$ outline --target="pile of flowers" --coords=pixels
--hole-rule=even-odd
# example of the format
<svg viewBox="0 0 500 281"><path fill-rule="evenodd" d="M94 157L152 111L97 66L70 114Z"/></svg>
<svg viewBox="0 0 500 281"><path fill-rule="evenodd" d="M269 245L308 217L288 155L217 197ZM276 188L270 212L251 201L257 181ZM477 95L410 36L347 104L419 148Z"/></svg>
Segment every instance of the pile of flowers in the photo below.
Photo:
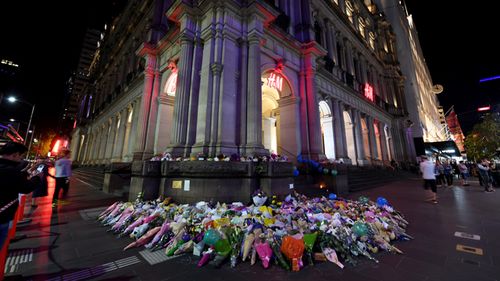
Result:
<svg viewBox="0 0 500 281"><path fill-rule="evenodd" d="M234 154L230 156L222 154L220 154L214 157L209 157L202 153L198 153L197 155L189 157L175 157L170 154L165 152L154 156L149 161L221 161L254 162L289 162L289 159L285 155L271 154L267 156L241 156L237 154Z"/></svg>
<svg viewBox="0 0 500 281"><path fill-rule="evenodd" d="M379 262L371 255L381 250L397 253L403 253L389 242L396 240L408 240L413 238L404 232L408 223L399 212L389 205L385 198L379 197L375 203L363 196L356 201L337 198L334 193L327 198L309 198L296 193L288 195L284 201L280 201L274 196L270 199L262 192L256 192L253 197L253 204L246 206L239 202L229 204L221 203L199 202L193 205L171 203L171 199L151 201L144 201L139 198L134 202L115 202L97 217L99 221L120 237L129 236L135 240L123 249L126 250L135 247L144 246L152 251L162 250L169 256L191 253L199 257L198 267L210 263L219 268L227 260L233 268L240 262L250 261L253 266L259 259L263 267L267 268L272 264L276 264L287 270L297 271L306 265L312 265L316 262L329 261L343 268L346 262L356 264L356 258L361 256Z"/></svg>

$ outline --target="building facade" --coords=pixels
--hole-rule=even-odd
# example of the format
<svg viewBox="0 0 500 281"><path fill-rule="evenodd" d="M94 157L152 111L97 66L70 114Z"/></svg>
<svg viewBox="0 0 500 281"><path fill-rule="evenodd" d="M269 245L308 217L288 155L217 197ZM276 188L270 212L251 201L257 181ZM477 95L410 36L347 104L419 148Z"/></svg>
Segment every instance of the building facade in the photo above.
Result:
<svg viewBox="0 0 500 281"><path fill-rule="evenodd" d="M283 154L294 160L298 155L312 159L334 159L358 165L378 164L392 160L409 162L411 155L406 132L407 118L403 78L398 62L396 37L390 25L371 1L326 0L268 1L139 1L129 2L122 14L114 20L94 58L92 70L93 85L88 88L83 114L73 134L72 144L73 156L81 164L94 165L148 159L155 154L167 151L176 156L232 154L246 155Z"/></svg>
<svg viewBox="0 0 500 281"><path fill-rule="evenodd" d="M442 85L434 85L422 52L415 24L403 1L395 0L375 0L375 1L393 28L395 34L398 39L397 50L398 57L402 73L405 77L404 84L404 89L405 99L408 105L408 126L406 132L412 158L416 157L416 154L423 154L423 146L418 144L425 142L436 142L448 140L446 124L440 121L439 102L436 95L443 91Z"/></svg>

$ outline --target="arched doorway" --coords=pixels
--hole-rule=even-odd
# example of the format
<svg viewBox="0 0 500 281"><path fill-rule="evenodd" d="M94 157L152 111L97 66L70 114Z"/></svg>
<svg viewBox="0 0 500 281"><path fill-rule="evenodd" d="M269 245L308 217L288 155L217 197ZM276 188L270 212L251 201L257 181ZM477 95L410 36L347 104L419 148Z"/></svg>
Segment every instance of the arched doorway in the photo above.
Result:
<svg viewBox="0 0 500 281"><path fill-rule="evenodd" d="M347 111L343 111L346 142L347 153L352 162L352 164L357 164L357 160L355 146L354 132L353 130L354 128L351 116L350 115Z"/></svg>
<svg viewBox="0 0 500 281"><path fill-rule="evenodd" d="M372 155L370 147L369 132L369 127L368 129L366 118L361 118L361 123L362 135L364 152L367 159L371 159L372 157Z"/></svg>
<svg viewBox="0 0 500 281"><path fill-rule="evenodd" d="M334 143L333 122L332 113L330 107L324 100L319 103L320 121L321 125L322 139L323 147L325 154L328 159L335 159L335 147Z"/></svg>
<svg viewBox="0 0 500 281"><path fill-rule="evenodd" d="M272 153L275 153L293 158L297 157L297 144L295 135L297 132L297 124L295 120L295 110L293 102L289 102L293 97L290 85L287 79L279 69L265 71L261 78L262 84L262 145Z"/></svg>
<svg viewBox="0 0 500 281"><path fill-rule="evenodd" d="M373 126L374 131L375 135L375 139L377 152L377 157L379 160L383 160L381 144L381 136L379 128L379 122L376 120L375 119Z"/></svg>

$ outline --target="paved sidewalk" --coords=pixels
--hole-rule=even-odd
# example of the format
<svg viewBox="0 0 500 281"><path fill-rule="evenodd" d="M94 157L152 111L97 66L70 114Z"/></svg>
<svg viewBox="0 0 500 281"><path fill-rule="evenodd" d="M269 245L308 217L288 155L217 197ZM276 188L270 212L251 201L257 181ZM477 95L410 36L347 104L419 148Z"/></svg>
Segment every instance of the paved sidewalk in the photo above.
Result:
<svg viewBox="0 0 500 281"><path fill-rule="evenodd" d="M252 267L248 262L239 265L234 269L225 264L220 270L209 265L202 268L196 266L198 257L187 255L150 265L162 258L148 255L144 259L142 248L122 251L132 240L126 237L118 239L93 219L97 213L120 198L93 189L74 177L66 204L61 204L53 210L47 197L31 215L33 222L19 228L18 234L27 234L27 238L11 244L7 268L6 280L202 280L276 280L319 280L367 281L378 280L391 281L395 280L446 281L500 281L500 191L485 194L475 181L470 187L438 188L439 204L425 203L420 179L416 178L349 195L353 199L365 194L373 200L382 195L398 210L402 212L410 223L407 232L415 238L411 241L397 242L396 246L403 251L403 255L381 253L376 255L380 263L359 259L359 264L341 269L330 263L321 263L295 273L287 272L276 266L265 271L258 263ZM470 253L474 248L482 249L483 255ZM468 238L455 237L455 232L463 232ZM457 245L463 245L464 251L457 251ZM480 240L469 239L477 237L471 235L479 236Z"/></svg>

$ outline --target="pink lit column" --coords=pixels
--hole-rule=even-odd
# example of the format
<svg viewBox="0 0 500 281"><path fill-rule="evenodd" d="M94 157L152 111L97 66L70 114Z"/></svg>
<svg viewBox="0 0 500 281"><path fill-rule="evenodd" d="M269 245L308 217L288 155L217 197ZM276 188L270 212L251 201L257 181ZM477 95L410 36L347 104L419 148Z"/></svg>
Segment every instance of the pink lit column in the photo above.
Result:
<svg viewBox="0 0 500 281"><path fill-rule="evenodd" d="M133 156L133 160L144 160L151 156L152 152L146 152L145 149L149 120L150 116L151 100L153 92L153 86L157 59L153 48L145 44L140 52L143 53L146 60L146 67L144 73L144 86L140 104L137 128L135 132L135 144Z"/></svg>

